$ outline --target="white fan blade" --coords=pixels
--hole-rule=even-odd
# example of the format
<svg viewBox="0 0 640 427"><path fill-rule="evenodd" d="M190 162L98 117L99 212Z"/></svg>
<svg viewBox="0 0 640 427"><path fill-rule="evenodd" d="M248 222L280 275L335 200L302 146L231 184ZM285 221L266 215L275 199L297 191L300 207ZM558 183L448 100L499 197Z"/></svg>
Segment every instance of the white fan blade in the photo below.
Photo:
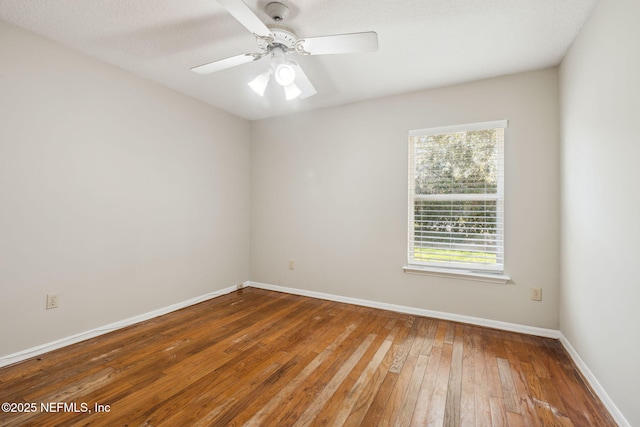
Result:
<svg viewBox="0 0 640 427"><path fill-rule="evenodd" d="M296 44L297 53L313 55L334 54L369 52L378 51L378 41L376 32L364 32L358 33L313 37L299 40Z"/></svg>
<svg viewBox="0 0 640 427"><path fill-rule="evenodd" d="M254 61L257 57L252 54L242 54L216 61L191 68L191 71L201 74L207 74L229 68L246 63Z"/></svg>
<svg viewBox="0 0 640 427"><path fill-rule="evenodd" d="M301 91L300 99L304 99L309 97L315 95L317 92L311 82L297 62L293 62L291 65L294 67L296 76L295 83Z"/></svg>
<svg viewBox="0 0 640 427"><path fill-rule="evenodd" d="M269 37L272 35L270 30L267 27L251 10L242 0L216 0L222 6L238 21L246 28L255 35L263 37Z"/></svg>

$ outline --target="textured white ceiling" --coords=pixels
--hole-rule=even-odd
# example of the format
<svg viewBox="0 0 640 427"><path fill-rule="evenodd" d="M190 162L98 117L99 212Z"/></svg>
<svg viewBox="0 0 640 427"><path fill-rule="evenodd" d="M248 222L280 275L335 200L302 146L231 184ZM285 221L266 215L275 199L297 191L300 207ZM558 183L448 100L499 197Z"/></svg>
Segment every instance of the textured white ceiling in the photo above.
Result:
<svg viewBox="0 0 640 427"><path fill-rule="evenodd" d="M285 101L280 93L268 90L265 98L259 98L245 83L267 68L266 59L205 76L189 71L193 66L242 53L256 51L255 38L214 0L0 0L0 19L32 31L91 56L250 120L258 119L400 93L542 68L558 64L591 11L596 0L283 0L292 11L286 22L301 38L314 36L369 31L377 31L380 49L375 53L302 57L296 57L319 93L304 100ZM271 23L263 7L272 0L245 0L246 4L266 23Z"/></svg>

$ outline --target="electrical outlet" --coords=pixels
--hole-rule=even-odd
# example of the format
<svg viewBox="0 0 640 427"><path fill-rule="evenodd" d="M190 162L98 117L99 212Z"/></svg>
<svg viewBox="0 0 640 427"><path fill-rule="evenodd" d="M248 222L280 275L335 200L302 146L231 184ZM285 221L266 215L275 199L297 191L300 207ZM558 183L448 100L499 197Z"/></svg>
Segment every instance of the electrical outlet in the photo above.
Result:
<svg viewBox="0 0 640 427"><path fill-rule="evenodd" d="M239 283L238 285L237 283L237 290L242 290L244 286L243 283Z"/></svg>
<svg viewBox="0 0 640 427"><path fill-rule="evenodd" d="M542 289L540 288L531 288L531 299L535 301L541 301L542 297Z"/></svg>
<svg viewBox="0 0 640 427"><path fill-rule="evenodd" d="M58 295L56 294L47 294L46 307L46 309L53 309L58 307Z"/></svg>
<svg viewBox="0 0 640 427"><path fill-rule="evenodd" d="M288 269L290 270L294 270L294 260L289 260L288 263Z"/></svg>

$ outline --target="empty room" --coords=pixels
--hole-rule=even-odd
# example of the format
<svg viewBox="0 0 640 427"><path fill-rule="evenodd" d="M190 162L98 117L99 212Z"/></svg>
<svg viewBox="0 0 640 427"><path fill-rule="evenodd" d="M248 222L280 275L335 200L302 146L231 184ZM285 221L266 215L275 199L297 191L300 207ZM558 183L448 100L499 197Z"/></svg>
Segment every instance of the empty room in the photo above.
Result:
<svg viewBox="0 0 640 427"><path fill-rule="evenodd" d="M0 426L576 426L639 426L640 336L639 226L640 138L635 127L640 115L640 4L637 0L351 1L323 0L91 0L0 0Z"/></svg>

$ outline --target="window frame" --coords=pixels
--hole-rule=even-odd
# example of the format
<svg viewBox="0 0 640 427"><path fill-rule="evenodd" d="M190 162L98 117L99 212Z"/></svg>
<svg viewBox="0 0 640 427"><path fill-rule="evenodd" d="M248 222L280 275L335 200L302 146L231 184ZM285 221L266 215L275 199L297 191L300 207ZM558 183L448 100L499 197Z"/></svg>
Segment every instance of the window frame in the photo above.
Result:
<svg viewBox="0 0 640 427"><path fill-rule="evenodd" d="M508 120L493 121L411 130L408 135L408 208L407 263L404 267L404 271L408 273L428 274L444 277L459 277L488 282L501 283L509 282L510 278L504 274L504 150ZM494 266L478 263L433 262L416 261L414 256L415 250L415 231L414 226L415 204L416 200L432 200L436 201L445 200L457 201L472 200L496 200L497 226L501 239L495 255L503 261ZM416 137L473 131L489 130L490 129L502 129L503 133L499 148L497 187L496 193L482 193L470 195L456 194L418 195L415 191L415 177L416 163L414 153L415 144L413 141Z"/></svg>

